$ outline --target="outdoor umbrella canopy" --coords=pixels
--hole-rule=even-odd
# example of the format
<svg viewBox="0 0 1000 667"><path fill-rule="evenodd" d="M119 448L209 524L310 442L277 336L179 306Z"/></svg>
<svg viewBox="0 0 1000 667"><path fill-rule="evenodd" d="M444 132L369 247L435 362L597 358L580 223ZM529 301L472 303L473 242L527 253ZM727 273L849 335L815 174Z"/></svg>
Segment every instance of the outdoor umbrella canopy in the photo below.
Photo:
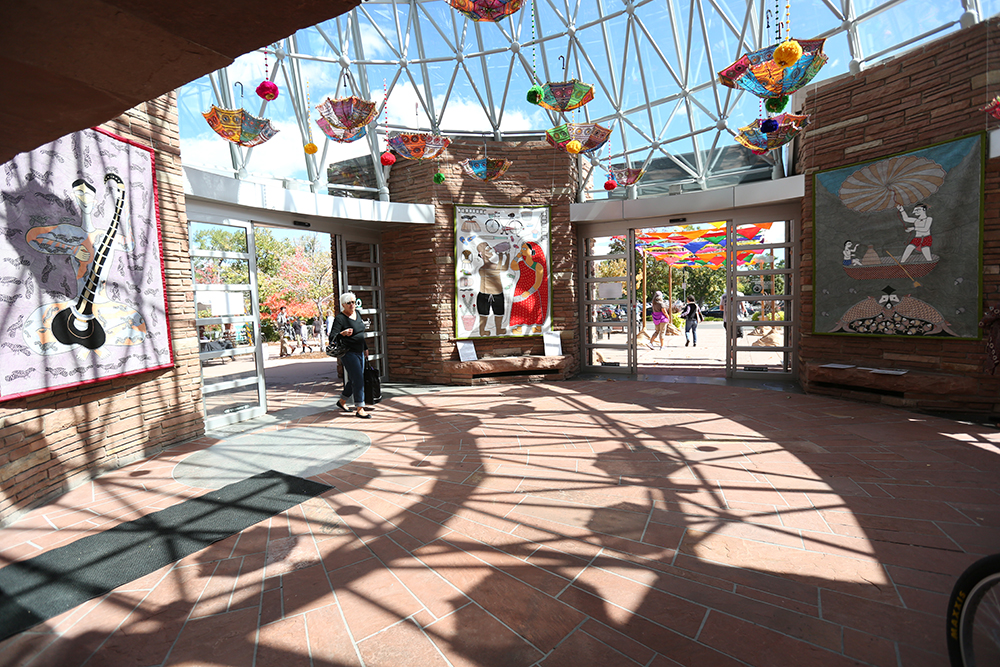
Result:
<svg viewBox="0 0 1000 667"><path fill-rule="evenodd" d="M637 182L641 178L644 173L644 169L630 168L612 168L609 171L616 182L620 185L631 185Z"/></svg>
<svg viewBox="0 0 1000 667"><path fill-rule="evenodd" d="M315 107L322 117L328 121L333 126L349 130L358 128L367 125L376 115L376 104L353 96L347 97L334 99L328 98Z"/></svg>
<svg viewBox="0 0 1000 667"><path fill-rule="evenodd" d="M405 159L418 160L437 158L450 144L450 139L445 136L422 133L399 133L388 138L389 147Z"/></svg>
<svg viewBox="0 0 1000 667"><path fill-rule="evenodd" d="M463 160L459 163L467 174L479 180L488 182L496 179L503 175L512 164L511 160L496 158L486 158L482 159L469 159Z"/></svg>
<svg viewBox="0 0 1000 667"><path fill-rule="evenodd" d="M269 140L279 131L272 126L270 120L255 117L242 109L231 110L225 109L212 105L211 110L202 114L210 126L220 137L244 147L251 147L259 145Z"/></svg>
<svg viewBox="0 0 1000 667"><path fill-rule="evenodd" d="M567 81L546 83L542 88L542 95L538 101L538 105L554 111L566 111L578 109L594 99L594 85L583 83L576 79L571 79Z"/></svg>
<svg viewBox="0 0 1000 667"><path fill-rule="evenodd" d="M475 21L496 22L518 11L523 6L523 0L448 0L448 4L470 19Z"/></svg>
<svg viewBox="0 0 1000 667"><path fill-rule="evenodd" d="M808 123L808 115L779 114L768 119L756 119L748 126L741 128L739 134L735 136L736 141L758 155L762 155L791 141ZM763 131L762 124L767 120L774 120L777 124L777 129L768 133Z"/></svg>
<svg viewBox="0 0 1000 667"><path fill-rule="evenodd" d="M362 126L358 128L348 129L332 125L327 119L321 117L317 120L317 124L327 137L339 143L351 143L367 135L367 126Z"/></svg>
<svg viewBox="0 0 1000 667"><path fill-rule="evenodd" d="M601 148L607 141L611 134L612 130L593 123L578 124L574 123L569 123L546 130L546 138L549 144L569 153L567 146L572 140L581 143L581 149L578 154L589 154Z"/></svg>
<svg viewBox="0 0 1000 667"><path fill-rule="evenodd" d="M823 53L824 38L811 40L788 40L797 42L802 47L802 55L794 65L783 67L774 61L774 52L781 44L777 44L745 55L719 73L719 82L728 87L745 90L761 98L777 98L790 95L811 81L829 58Z"/></svg>

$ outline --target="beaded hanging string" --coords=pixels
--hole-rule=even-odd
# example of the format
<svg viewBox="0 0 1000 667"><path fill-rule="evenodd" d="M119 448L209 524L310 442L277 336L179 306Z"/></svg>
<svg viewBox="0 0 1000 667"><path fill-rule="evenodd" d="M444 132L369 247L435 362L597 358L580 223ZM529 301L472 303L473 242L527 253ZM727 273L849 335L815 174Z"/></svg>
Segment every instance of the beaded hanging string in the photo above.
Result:
<svg viewBox="0 0 1000 667"><path fill-rule="evenodd" d="M318 147L313 142L311 123L311 111L312 107L311 102L310 83L307 79L306 85L307 95L307 105L305 109L305 122L308 134L308 142L305 144L304 149L305 153L310 155L314 154L318 151Z"/></svg>
<svg viewBox="0 0 1000 667"><path fill-rule="evenodd" d="M389 130L388 129L388 97L386 80L384 77L383 82L383 101L384 123L386 143L386 148L380 157L380 161L383 166L390 166L396 162L395 155L389 150L388 139ZM377 131L377 123L376 125L376 133Z"/></svg>

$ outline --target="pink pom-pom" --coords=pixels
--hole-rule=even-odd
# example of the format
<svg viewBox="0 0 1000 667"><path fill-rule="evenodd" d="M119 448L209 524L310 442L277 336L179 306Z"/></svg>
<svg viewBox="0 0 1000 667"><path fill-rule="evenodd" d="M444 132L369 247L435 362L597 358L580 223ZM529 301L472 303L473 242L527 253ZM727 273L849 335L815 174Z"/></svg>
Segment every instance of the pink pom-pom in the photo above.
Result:
<svg viewBox="0 0 1000 667"><path fill-rule="evenodd" d="M394 164L396 160L395 156L391 151L387 151L382 153L380 158L382 166L390 166Z"/></svg>
<svg viewBox="0 0 1000 667"><path fill-rule="evenodd" d="M618 186L617 182L613 179L608 179L604 185L604 189L608 191L614 191Z"/></svg>
<svg viewBox="0 0 1000 667"><path fill-rule="evenodd" d="M278 86L270 81L266 80L261 82L256 89L256 93L262 98L268 101L271 101L277 98L279 94Z"/></svg>

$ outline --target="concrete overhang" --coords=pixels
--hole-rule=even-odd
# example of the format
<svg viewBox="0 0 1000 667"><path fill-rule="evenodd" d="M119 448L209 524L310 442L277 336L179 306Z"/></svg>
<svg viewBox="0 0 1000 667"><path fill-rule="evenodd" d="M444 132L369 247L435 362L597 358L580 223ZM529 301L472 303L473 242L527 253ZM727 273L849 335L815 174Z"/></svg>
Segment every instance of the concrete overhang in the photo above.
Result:
<svg viewBox="0 0 1000 667"><path fill-rule="evenodd" d="M570 218L572 222L583 223L609 222L629 220L640 223L645 219L657 218L662 219L674 214L679 215L799 202L805 193L805 178L803 174L775 180L757 182L707 191L633 200L609 200L570 205Z"/></svg>
<svg viewBox="0 0 1000 667"><path fill-rule="evenodd" d="M316 231L336 231L330 226L347 225L353 228L380 231L402 225L433 225L435 221L435 206L427 204L407 204L333 196L325 194L288 190L276 184L266 184L240 180L189 167L184 167L184 190L189 209L194 208L222 217L229 215L242 219L288 226L291 220L307 223Z"/></svg>

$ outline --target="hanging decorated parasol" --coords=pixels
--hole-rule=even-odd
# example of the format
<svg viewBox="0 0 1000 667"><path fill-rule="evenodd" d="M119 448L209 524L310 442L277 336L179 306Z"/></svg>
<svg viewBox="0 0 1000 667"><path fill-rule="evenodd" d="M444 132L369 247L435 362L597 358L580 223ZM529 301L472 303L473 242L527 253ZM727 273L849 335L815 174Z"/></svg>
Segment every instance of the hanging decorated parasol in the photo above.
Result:
<svg viewBox="0 0 1000 667"><path fill-rule="evenodd" d="M808 115L779 114L768 119L756 119L748 126L741 128L739 134L735 136L736 141L758 155L762 155L773 149L781 147L795 137L808 123ZM774 121L776 128L769 132L765 132L762 126L769 121Z"/></svg>
<svg viewBox="0 0 1000 667"><path fill-rule="evenodd" d="M550 82L542 86L542 91L536 102L539 106L555 111L566 111L578 109L594 99L594 85L583 83L576 79L570 79L569 81L559 82Z"/></svg>
<svg viewBox="0 0 1000 667"><path fill-rule="evenodd" d="M244 147L250 147L262 144L274 136L279 131L272 126L270 120L255 117L242 109L229 110L212 105L211 111L202 114L210 126L220 137Z"/></svg>
<svg viewBox="0 0 1000 667"><path fill-rule="evenodd" d="M761 98L777 98L789 95L810 82L827 61L827 56L823 52L824 38L811 40L791 40L747 54L719 73L719 82L728 87L745 90ZM778 60L781 61L782 49L789 43L797 44L801 49L801 55L792 65L786 66L774 59L778 49Z"/></svg>
<svg viewBox="0 0 1000 667"><path fill-rule="evenodd" d="M450 139L445 136L421 133L398 133L388 138L389 147L405 159L417 160L432 159L441 154L450 144Z"/></svg>
<svg viewBox="0 0 1000 667"><path fill-rule="evenodd" d="M347 97L334 99L329 98L315 107L322 117L335 127L346 129L355 129L367 125L376 115L376 104L353 96Z"/></svg>
<svg viewBox="0 0 1000 667"><path fill-rule="evenodd" d="M336 127L324 118L320 117L317 121L317 124L324 133L327 136L332 140L339 143L351 143L367 135L367 126L351 129L347 129L340 127Z"/></svg>
<svg viewBox="0 0 1000 667"><path fill-rule="evenodd" d="M574 123L569 123L546 130L546 138L549 144L571 154L589 154L601 148L611 135L612 130L593 123L578 124Z"/></svg>
<svg viewBox="0 0 1000 667"><path fill-rule="evenodd" d="M998 96L994 99L987 105L980 110L986 111L989 115L996 119L1000 119L1000 96Z"/></svg>
<svg viewBox="0 0 1000 667"><path fill-rule="evenodd" d="M855 172L844 181L838 194L847 207L860 212L875 212L918 203L937 191L944 182L946 172L942 166L930 159L911 155L886 159L870 164Z"/></svg>
<svg viewBox="0 0 1000 667"><path fill-rule="evenodd" d="M469 159L463 160L459 163L467 174L479 180L488 182L496 179L503 175L512 164L510 160L498 158L486 158L482 159Z"/></svg>
<svg viewBox="0 0 1000 667"><path fill-rule="evenodd" d="M609 171L619 185L634 185L644 174L644 169L628 168L611 168Z"/></svg>
<svg viewBox="0 0 1000 667"><path fill-rule="evenodd" d="M448 4L470 19L475 21L496 22L518 11L523 6L523 0L448 0Z"/></svg>

